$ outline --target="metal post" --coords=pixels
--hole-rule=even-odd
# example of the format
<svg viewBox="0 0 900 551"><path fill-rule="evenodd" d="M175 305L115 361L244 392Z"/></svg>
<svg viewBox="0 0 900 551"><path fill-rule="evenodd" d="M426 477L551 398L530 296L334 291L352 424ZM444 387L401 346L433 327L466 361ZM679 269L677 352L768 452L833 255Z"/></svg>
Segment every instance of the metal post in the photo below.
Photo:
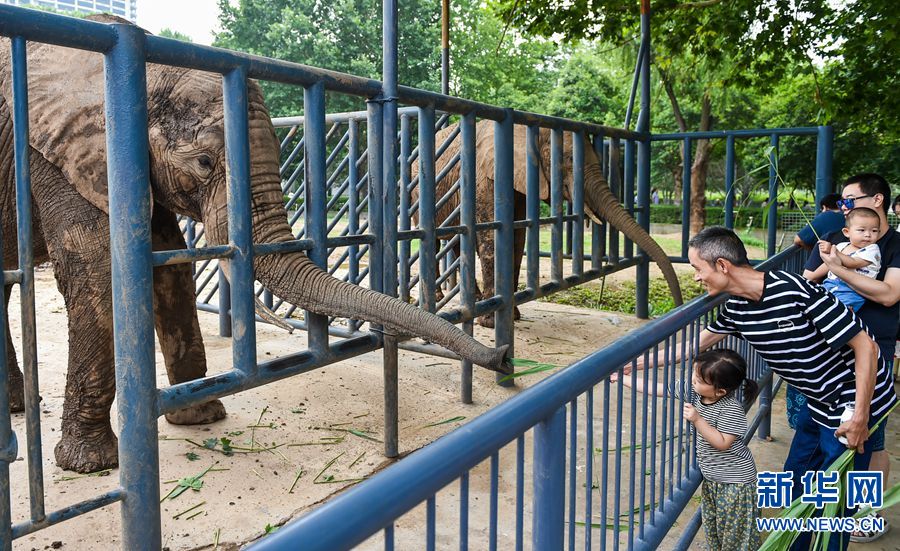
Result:
<svg viewBox="0 0 900 551"><path fill-rule="evenodd" d="M555 128L550 131L551 157L551 173L550 184L551 216L555 219L551 228L551 281L555 283L561 283L563 279L563 179L564 176L562 152L564 136L563 130Z"/></svg>
<svg viewBox="0 0 900 551"><path fill-rule="evenodd" d="M562 549L564 541L565 491L565 455L564 451L566 444L566 410L563 406L551 416L534 427L533 476L533 505L532 548L541 550Z"/></svg>
<svg viewBox="0 0 900 551"><path fill-rule="evenodd" d="M219 333L221 337L232 337L231 297L231 286L223 270L221 262L218 268L218 296L219 300L218 309Z"/></svg>
<svg viewBox="0 0 900 551"><path fill-rule="evenodd" d="M692 153L692 140L689 136L683 139L682 195L682 215L681 219L682 227L682 257L687 258L688 246L690 236L691 208L691 196L692 192L691 177Z"/></svg>
<svg viewBox="0 0 900 551"><path fill-rule="evenodd" d="M461 196L460 207L460 223L467 229L460 237L460 282L461 298L467 317L471 318L475 310L476 264L475 227L476 223L475 208L476 203L475 158L475 146L476 130L475 115L465 114L460 121L461 136L460 163ZM461 361L461 402L472 403L472 363L466 359ZM462 323L462 329L470 336L473 332L473 319Z"/></svg>
<svg viewBox="0 0 900 551"><path fill-rule="evenodd" d="M409 189L411 181L411 167L410 158L412 151L412 143L410 127L410 115L405 113L400 116L400 204L399 231L405 231L411 229L410 203L411 199ZM402 240L398 245L398 262L399 296L402 301L409 302L410 296L410 264L409 260L411 248L409 240ZM421 174L418 181L421 189Z"/></svg>
<svg viewBox="0 0 900 551"><path fill-rule="evenodd" d="M420 267L420 305L429 312L435 312L435 298L436 288L435 284L437 277L435 256L437 244L435 234L436 221L435 216L436 197L435 186L435 154L434 111L433 107L425 107L419 109L418 139L419 143L419 227L424 233L422 239L419 253Z"/></svg>
<svg viewBox="0 0 900 551"><path fill-rule="evenodd" d="M398 219L397 190L397 149L398 37L398 0L383 0L383 78L382 91L384 104L383 111L383 139L382 143L383 173L383 184L380 204L383 209L382 253L384 258L383 265L383 292L391 296L397 297L397 223ZM383 354L385 395L385 456L395 457L399 454L398 371L398 355L396 338L386 335Z"/></svg>
<svg viewBox="0 0 900 551"><path fill-rule="evenodd" d="M17 221L19 269L21 273L20 294L22 329L22 367L24 379L31 516L34 521L45 518L40 420L40 405L37 360L34 275L32 200L29 155L28 103L26 65L26 42L20 36L12 39L13 67L14 122L15 144ZM0 377L0 381L8 380Z"/></svg>
<svg viewBox="0 0 900 551"><path fill-rule="evenodd" d="M131 25L115 24L118 42L106 55L105 64L106 125L111 247L111 264L116 385L118 399L120 484L126 493L121 505L123 537L122 549L152 550L161 548L157 420L158 411L155 368L151 246L146 76L144 47L145 31Z"/></svg>
<svg viewBox="0 0 900 551"><path fill-rule="evenodd" d="M635 145L633 140L626 140L624 144L624 205L626 210L634 217L635 211ZM626 235L624 238L624 258L629 259L634 257L634 244ZM650 209L649 200L647 204L638 202L637 208L641 209Z"/></svg>
<svg viewBox="0 0 900 551"><path fill-rule="evenodd" d="M771 407L773 396L773 377L769 377L766 383L761 386L759 397L759 405L760 409L768 407L770 411L762 418L758 430L757 435L760 439L769 440L771 433Z"/></svg>
<svg viewBox="0 0 900 551"><path fill-rule="evenodd" d="M584 174L584 159L585 137L584 131L573 133L573 188L572 195L573 211L577 218L573 226L572 238L574 242L572 252L572 268L573 274L579 277L583 276L584 270Z"/></svg>
<svg viewBox="0 0 900 551"><path fill-rule="evenodd" d="M495 312L495 346L509 345L508 357L514 357L513 346L513 311L515 304L514 294L516 284L513 280L514 242L513 224L514 220L513 190L513 111L509 108L504 119L495 123L495 169L494 180L495 218L501 225L495 232L495 293L503 298L502 307ZM500 386L513 386L513 378L500 382L505 377L498 373L496 377Z"/></svg>
<svg viewBox="0 0 900 551"><path fill-rule="evenodd" d="M820 205L824 196L833 192L834 188L832 169L834 132L832 126L819 126L817 138L816 171L816 206Z"/></svg>
<svg viewBox="0 0 900 551"><path fill-rule="evenodd" d="M772 134L770 138L769 169L769 189L768 222L767 257L771 257L775 254L777 230L777 221L778 165L779 161L778 157L779 139L778 134Z"/></svg>
<svg viewBox="0 0 900 551"><path fill-rule="evenodd" d="M734 193L735 165L735 135L729 134L726 139L726 155L725 178L725 188L726 192L724 220L725 226L731 230L734 226L734 206L735 200Z"/></svg>
<svg viewBox="0 0 900 551"><path fill-rule="evenodd" d="M538 140L540 128L536 126L528 126L526 130L526 214L529 224L526 235L527 267L527 286L530 291L536 292L540 286L539 280L540 272L540 225L539 221L541 200L540 196L539 151Z"/></svg>
<svg viewBox="0 0 900 551"><path fill-rule="evenodd" d="M449 96L450 57L450 28L449 24L450 14L450 0L442 0L442 9L441 13L442 19L442 37L441 60L441 93Z"/></svg>
<svg viewBox="0 0 900 551"><path fill-rule="evenodd" d="M651 44L650 21L650 0L641 0L641 41L645 54L641 70L641 108L637 123L636 130L640 132L649 133L651 129L650 95L651 91L650 80L650 53ZM638 204L645 207L638 215L637 222L648 234L650 230L650 212L648 206L650 202L650 179L651 143L648 136L638 144L638 175ZM636 267L636 300L635 313L638 318L649 318L649 259L645 252L641 255L642 260Z"/></svg>
<svg viewBox="0 0 900 551"><path fill-rule="evenodd" d="M304 89L304 130L305 188L304 207L306 236L314 242L313 248L307 253L312 261L321 268L328 270L326 191L325 98L324 83L320 81ZM328 346L328 317L307 311L304 314L308 324L308 346L315 352L324 351Z"/></svg>
<svg viewBox="0 0 900 551"><path fill-rule="evenodd" d="M250 179L250 160L247 82L246 71L242 66L225 74L223 81L223 95L226 147L229 241L237 248L228 263L231 282L231 310L233 342L233 368L249 373L256 373L256 350L253 251Z"/></svg>

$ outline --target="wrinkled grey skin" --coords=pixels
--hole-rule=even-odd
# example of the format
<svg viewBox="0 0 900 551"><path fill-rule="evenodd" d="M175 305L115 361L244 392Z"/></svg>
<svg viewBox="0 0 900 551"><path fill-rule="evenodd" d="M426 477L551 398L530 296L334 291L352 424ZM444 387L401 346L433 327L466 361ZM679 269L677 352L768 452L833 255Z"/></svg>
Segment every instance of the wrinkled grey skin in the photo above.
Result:
<svg viewBox="0 0 900 551"><path fill-rule="evenodd" d="M69 359L61 438L54 451L58 466L86 473L117 465L117 441L108 416L115 394L110 267L102 56L93 53L29 43L28 60L29 105L36 262L50 259L67 309L69 324ZM221 76L150 64L147 68L151 185L153 201L151 227L154 250L185 248L175 216L182 213L204 223L209 245L228 243L223 115ZM255 258L256 277L283 299L319 314L376 322L401 335L420 336L444 346L479 365L505 373L511 369L505 358L506 348L486 348L450 323L395 299L335 279L313 264L303 252ZM194 286L188 265L155 268L153 289L156 329L171 384L205 376L206 362L194 301ZM254 242L281 242L292 240L280 188L278 143L258 85L248 84ZM16 243L9 43L0 40L0 214L2 218L4 268L11 269L17 265ZM220 401L214 401L167 415L169 422L200 423L218 420L226 414ZM23 408L22 379L7 330L11 399L14 411ZM94 20L124 22L110 16L94 16Z"/></svg>

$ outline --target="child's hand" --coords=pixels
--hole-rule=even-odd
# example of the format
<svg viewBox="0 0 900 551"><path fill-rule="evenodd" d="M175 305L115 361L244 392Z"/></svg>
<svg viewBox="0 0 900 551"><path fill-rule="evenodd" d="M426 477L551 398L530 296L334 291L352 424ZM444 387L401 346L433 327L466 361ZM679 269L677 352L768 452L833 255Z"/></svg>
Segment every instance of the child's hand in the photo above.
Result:
<svg viewBox="0 0 900 551"><path fill-rule="evenodd" d="M833 245L829 242L824 240L818 240L818 247L821 255L825 255L830 253Z"/></svg>
<svg viewBox="0 0 900 551"><path fill-rule="evenodd" d="M692 404L684 404L683 409L683 417L693 424L699 416L699 414Z"/></svg>

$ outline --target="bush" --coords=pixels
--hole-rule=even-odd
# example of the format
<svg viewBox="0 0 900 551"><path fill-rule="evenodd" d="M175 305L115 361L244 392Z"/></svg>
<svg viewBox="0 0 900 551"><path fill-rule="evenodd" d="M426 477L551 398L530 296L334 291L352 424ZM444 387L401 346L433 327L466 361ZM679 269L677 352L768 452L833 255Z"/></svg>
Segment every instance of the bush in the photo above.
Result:
<svg viewBox="0 0 900 551"><path fill-rule="evenodd" d="M624 281L604 285L603 283L593 282L556 293L540 300L548 302L593 309L613 311L631 314L635 314L635 292L636 284L632 281ZM659 316L675 308L674 301L667 284L663 278L651 279L649 292L650 316ZM705 291L702 285L694 281L692 273L679 274L679 280L685 302L702 295Z"/></svg>

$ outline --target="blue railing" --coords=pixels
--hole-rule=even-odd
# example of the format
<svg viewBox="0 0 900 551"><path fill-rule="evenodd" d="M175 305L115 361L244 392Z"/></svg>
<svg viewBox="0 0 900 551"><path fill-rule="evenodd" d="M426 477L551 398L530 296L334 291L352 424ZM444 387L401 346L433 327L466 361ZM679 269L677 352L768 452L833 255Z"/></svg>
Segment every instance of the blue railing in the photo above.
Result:
<svg viewBox="0 0 900 551"><path fill-rule="evenodd" d="M677 401L670 397L648 397L609 380L609 375L639 358L657 363L659 367L647 373L647 385L689 379L692 353L706 320L728 298L704 296L622 337L616 343L590 355L491 410L260 541L253 549L281 549L330 550L349 549L384 531L384 549L392 549L399 538L402 548L434 549L439 529L441 548L508 549L574 549L656 549L701 482L692 438ZM729 336L721 345L735 349L748 359L748 374L763 385L751 431L767 434L772 394L772 376L759 356L743 341ZM783 269L798 272L806 255L794 246L757 267L762 270ZM443 525L437 526L438 503L452 512L442 515ZM472 499L473 487L481 487L479 504ZM498 505L501 498L509 505L501 517ZM532 452L530 466L524 461L528 447ZM416 524L424 506L426 522ZM685 539L688 544L699 525L695 518L694 531ZM598 407L594 396L601 395L603 404ZM402 516L415 510L416 519Z"/></svg>

